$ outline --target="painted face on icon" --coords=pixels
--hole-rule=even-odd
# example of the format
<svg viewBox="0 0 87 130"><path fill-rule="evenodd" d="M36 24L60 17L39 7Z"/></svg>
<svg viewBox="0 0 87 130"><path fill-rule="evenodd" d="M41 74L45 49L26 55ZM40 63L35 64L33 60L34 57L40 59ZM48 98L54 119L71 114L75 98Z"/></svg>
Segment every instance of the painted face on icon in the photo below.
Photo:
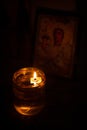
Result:
<svg viewBox="0 0 87 130"><path fill-rule="evenodd" d="M61 45L62 42L64 37L64 33L63 29L59 28L55 28L53 32L54 44L55 45Z"/></svg>
<svg viewBox="0 0 87 130"><path fill-rule="evenodd" d="M49 47L50 45L49 46L50 42L50 37L46 35L42 36L42 41L41 45L43 49L45 49Z"/></svg>

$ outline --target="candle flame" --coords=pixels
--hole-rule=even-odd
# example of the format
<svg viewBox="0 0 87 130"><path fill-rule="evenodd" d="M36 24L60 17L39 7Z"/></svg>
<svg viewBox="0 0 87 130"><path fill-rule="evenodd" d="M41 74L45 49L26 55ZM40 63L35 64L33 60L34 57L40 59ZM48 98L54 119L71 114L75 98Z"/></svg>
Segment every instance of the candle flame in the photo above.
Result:
<svg viewBox="0 0 87 130"><path fill-rule="evenodd" d="M33 77L30 78L30 83L34 85L33 87L40 86L37 84L41 83L42 80L41 77L37 77L37 73L35 71L33 74Z"/></svg>
<svg viewBox="0 0 87 130"><path fill-rule="evenodd" d="M35 71L34 74L34 79L36 79L37 75Z"/></svg>

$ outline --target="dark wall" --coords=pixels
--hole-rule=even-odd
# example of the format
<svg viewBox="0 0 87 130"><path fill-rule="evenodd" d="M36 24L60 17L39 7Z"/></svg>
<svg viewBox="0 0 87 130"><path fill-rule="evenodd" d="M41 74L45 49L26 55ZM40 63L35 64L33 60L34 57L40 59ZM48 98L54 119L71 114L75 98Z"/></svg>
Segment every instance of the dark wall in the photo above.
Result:
<svg viewBox="0 0 87 130"><path fill-rule="evenodd" d="M3 36L2 40L3 44L2 45L3 49L2 49L4 54L2 54L8 58L8 59L13 58L24 59L22 58L27 59L27 54L25 53L29 50L26 51L27 47L30 47L28 46L27 46L27 42L29 42L31 33L30 16L28 15L30 15L26 6L27 2L22 0L16 1L18 0L14 1L16 0L10 1L12 0L5 1L5 0L0 4L1 6L0 10L1 9L0 13L1 17L1 24L0 24L2 29L1 32ZM29 5L28 3L28 7L29 9ZM5 43L5 47L4 45Z"/></svg>
<svg viewBox="0 0 87 130"><path fill-rule="evenodd" d="M78 14L79 12L81 22L80 31L79 43L79 47L78 62L78 76L81 81L84 81L85 84L87 82L85 82L87 78L86 79L87 75L86 77L87 69L86 70L87 66L86 68L87 64L86 60L87 54L87 49L86 51L87 47L87 20L86 11L87 13L86 1L85 0L81 1L83 0L77 0L76 2L77 8Z"/></svg>
<svg viewBox="0 0 87 130"><path fill-rule="evenodd" d="M31 30L30 13L30 1L28 4L28 1L20 0L19 1L15 0L11 1L12 0L4 0L0 2L0 46L1 44L0 49L1 54L0 57L1 61L0 66L1 76L4 75L8 76L9 73L11 73L11 71L18 68L22 66L26 66L31 64Z"/></svg>

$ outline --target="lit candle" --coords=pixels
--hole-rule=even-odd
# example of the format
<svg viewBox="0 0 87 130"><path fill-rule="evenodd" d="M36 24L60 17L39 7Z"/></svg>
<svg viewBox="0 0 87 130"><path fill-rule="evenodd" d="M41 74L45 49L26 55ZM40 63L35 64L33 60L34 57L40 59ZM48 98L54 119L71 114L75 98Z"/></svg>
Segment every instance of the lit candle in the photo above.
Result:
<svg viewBox="0 0 87 130"><path fill-rule="evenodd" d="M27 116L31 116L36 114L41 111L45 104L45 89L46 77L43 71L38 69L39 68L29 67L25 67L27 68L22 68L16 71L13 76L13 84L14 100L14 107L17 112L23 115Z"/></svg>
<svg viewBox="0 0 87 130"><path fill-rule="evenodd" d="M35 85L34 86L34 87L38 86L39 83L41 83L42 79L41 77L37 77L37 73L35 72L34 71L33 77L30 78L30 83Z"/></svg>

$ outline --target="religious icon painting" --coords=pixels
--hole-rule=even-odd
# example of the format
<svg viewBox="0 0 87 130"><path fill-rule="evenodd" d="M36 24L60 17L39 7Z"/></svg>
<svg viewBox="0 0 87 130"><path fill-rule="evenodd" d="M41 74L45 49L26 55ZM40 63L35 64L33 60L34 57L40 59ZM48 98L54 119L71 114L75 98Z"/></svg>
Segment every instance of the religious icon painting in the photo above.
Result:
<svg viewBox="0 0 87 130"><path fill-rule="evenodd" d="M49 75L56 75L70 78L72 77L74 68L76 51L77 40L78 28L79 18L77 14L75 12L54 10L50 9L46 9L38 8L36 14L35 27L34 44L34 51L33 62L33 66L39 67L39 68L43 69L44 72Z"/></svg>

